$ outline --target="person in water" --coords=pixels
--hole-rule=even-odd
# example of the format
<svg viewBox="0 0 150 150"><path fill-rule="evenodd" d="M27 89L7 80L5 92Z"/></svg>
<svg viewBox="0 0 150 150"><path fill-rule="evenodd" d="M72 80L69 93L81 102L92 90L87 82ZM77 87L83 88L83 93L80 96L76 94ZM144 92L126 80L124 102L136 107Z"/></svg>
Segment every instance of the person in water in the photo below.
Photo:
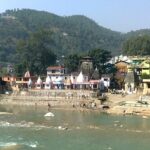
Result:
<svg viewBox="0 0 150 150"><path fill-rule="evenodd" d="M48 111L50 111L51 106L49 102L48 105Z"/></svg>

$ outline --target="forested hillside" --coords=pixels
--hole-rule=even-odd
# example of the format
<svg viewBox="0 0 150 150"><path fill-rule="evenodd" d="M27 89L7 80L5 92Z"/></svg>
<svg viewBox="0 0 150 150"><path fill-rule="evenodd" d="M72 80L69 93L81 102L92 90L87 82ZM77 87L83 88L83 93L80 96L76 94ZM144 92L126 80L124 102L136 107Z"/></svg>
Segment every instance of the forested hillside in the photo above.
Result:
<svg viewBox="0 0 150 150"><path fill-rule="evenodd" d="M112 31L100 26L92 20L84 16L78 15L65 17L57 16L57 15L42 11L31 10L27 9L21 10L8 10L0 15L0 61L8 62L15 62L16 46L19 40L28 38L31 33L36 32L41 29L48 29L52 31L52 36L54 40L52 47L56 55L66 55L77 52L82 53L86 52L92 49L99 48L105 49L110 51L114 54L119 52L121 49L121 44L124 38L122 34L118 32Z"/></svg>
<svg viewBox="0 0 150 150"><path fill-rule="evenodd" d="M150 35L150 29L139 29L141 30L132 31L125 34L125 37L126 39L138 37L139 36Z"/></svg>
<svg viewBox="0 0 150 150"><path fill-rule="evenodd" d="M125 34L108 29L98 25L97 23L90 19L86 17L81 15L67 16L59 16L48 12L25 9L19 10L18 8L13 10L8 10L5 12L0 14L0 62L16 62L16 57L17 53L16 52L18 41L28 39L32 33L36 33L40 30L46 29L51 31L51 36L53 40L53 43L51 43L51 48L53 52L54 52L56 56L67 55L75 53L84 53L90 50L99 48L111 51L112 55L118 55L122 53L122 49L126 48L127 46L122 47L123 43L127 40L133 38L131 37L136 37L145 35L150 35L150 30L148 29L141 30L129 32L130 33ZM129 54L125 49L124 51L125 54Z"/></svg>

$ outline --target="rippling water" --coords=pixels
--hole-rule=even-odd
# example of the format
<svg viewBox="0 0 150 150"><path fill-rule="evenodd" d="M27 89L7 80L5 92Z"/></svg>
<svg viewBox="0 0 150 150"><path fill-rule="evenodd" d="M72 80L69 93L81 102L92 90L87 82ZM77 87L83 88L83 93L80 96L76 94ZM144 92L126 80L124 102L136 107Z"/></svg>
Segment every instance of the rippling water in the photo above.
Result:
<svg viewBox="0 0 150 150"><path fill-rule="evenodd" d="M47 107L34 107L32 106L28 107L6 106L8 107L1 106L0 111L12 113L13 114L4 114L0 115L0 149L7 150L51 150L90 150L150 150L150 143L149 145L150 137L150 119L144 119L139 116L113 116L105 114L101 114L100 112L86 112L74 110L68 110L54 109L50 110L55 114L55 117L44 117L45 113L47 113Z"/></svg>

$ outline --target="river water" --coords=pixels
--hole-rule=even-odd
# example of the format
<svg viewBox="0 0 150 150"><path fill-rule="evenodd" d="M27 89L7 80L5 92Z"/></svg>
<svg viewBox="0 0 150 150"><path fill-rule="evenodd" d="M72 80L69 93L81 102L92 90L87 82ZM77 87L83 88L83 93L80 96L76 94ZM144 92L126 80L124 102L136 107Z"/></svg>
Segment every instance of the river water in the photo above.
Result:
<svg viewBox="0 0 150 150"><path fill-rule="evenodd" d="M144 119L139 116L115 116L111 115L103 114L99 112L86 112L74 110L51 109L51 111L56 116L49 118L51 117L44 117L44 114L47 113L47 106L40 107L28 106L29 107L19 106L0 106L0 112L8 112L13 114L0 114L0 149L7 150L71 150L150 150L150 119Z"/></svg>

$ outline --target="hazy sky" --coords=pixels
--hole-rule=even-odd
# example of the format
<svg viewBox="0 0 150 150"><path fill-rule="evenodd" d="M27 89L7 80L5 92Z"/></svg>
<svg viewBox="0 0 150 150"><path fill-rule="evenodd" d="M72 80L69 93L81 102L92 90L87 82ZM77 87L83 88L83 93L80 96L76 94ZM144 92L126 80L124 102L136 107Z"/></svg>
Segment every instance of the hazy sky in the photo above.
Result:
<svg viewBox="0 0 150 150"><path fill-rule="evenodd" d="M77 14L84 15L92 19L98 23L100 25L116 31L127 32L133 30L141 29L146 28L150 28L150 0L0 0L0 12L4 12L6 9L21 8L28 8L32 9L43 10L63 16L73 15Z"/></svg>

